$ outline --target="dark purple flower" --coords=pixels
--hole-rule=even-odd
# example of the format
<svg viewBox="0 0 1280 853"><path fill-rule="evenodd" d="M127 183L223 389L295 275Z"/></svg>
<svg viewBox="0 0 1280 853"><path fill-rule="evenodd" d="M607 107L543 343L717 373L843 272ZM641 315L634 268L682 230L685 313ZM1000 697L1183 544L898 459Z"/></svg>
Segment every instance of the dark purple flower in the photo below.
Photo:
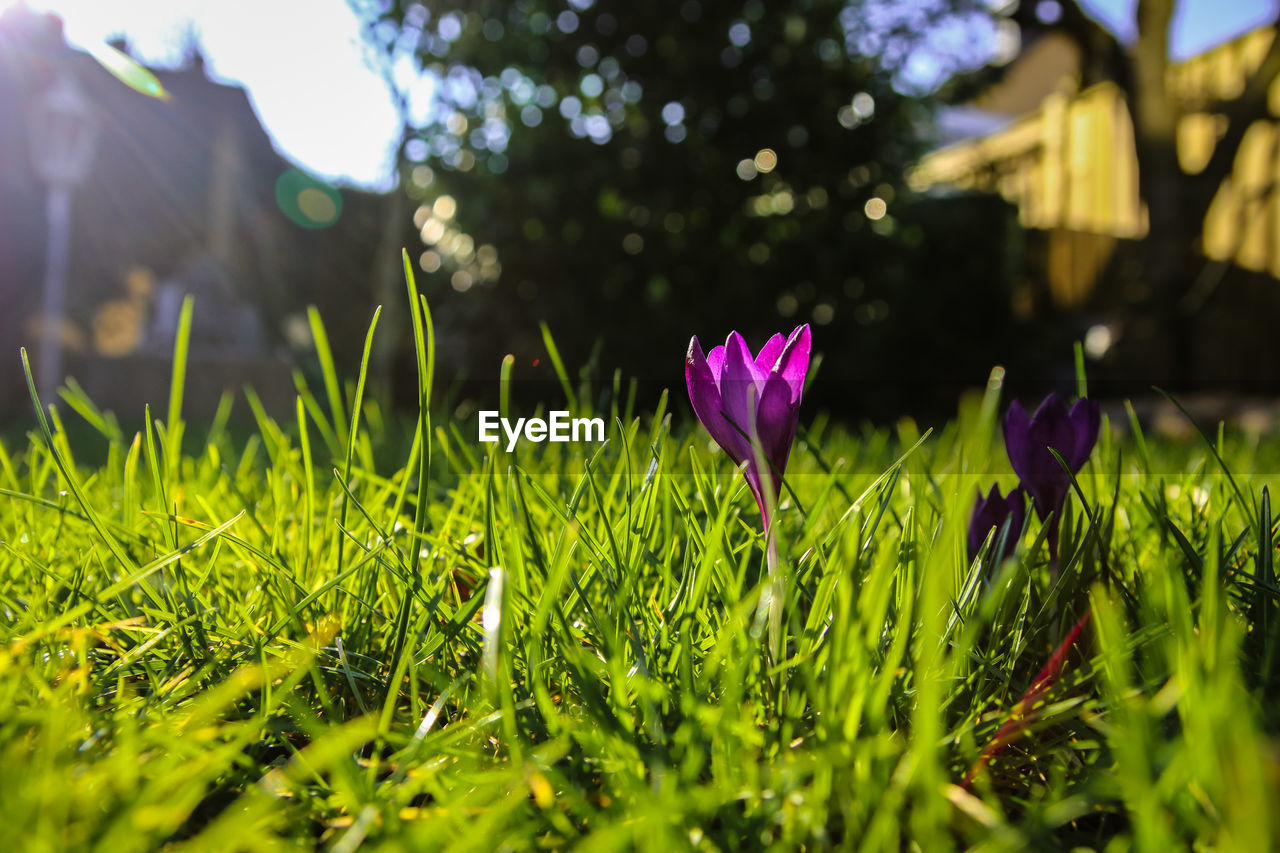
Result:
<svg viewBox="0 0 1280 853"><path fill-rule="evenodd" d="M1050 393L1030 418L1017 400L1011 405L1004 421L1004 438L1011 465L1020 478L1022 487L1032 498L1037 513L1043 521L1051 513L1060 512L1070 487L1070 478L1049 450L1054 449L1061 455L1073 474L1079 471L1087 460L1096 442L1100 423L1100 413L1097 403L1083 398L1077 401L1069 411L1056 393Z"/></svg>
<svg viewBox="0 0 1280 853"><path fill-rule="evenodd" d="M1015 549L1025 521L1026 509L1025 495L1021 487L1013 488L1007 497L1002 497L998 484L993 486L986 497L978 490L969 528L968 535L969 559L974 559L988 534L994 527L997 531L1010 519L1010 526L1001 560L1011 555Z"/></svg>
<svg viewBox="0 0 1280 853"><path fill-rule="evenodd" d="M700 422L737 465L747 461L746 477L762 513L767 530L770 520L764 484L766 472L759 470L751 440L756 440L767 465L772 498L776 504L798 420L798 410L810 356L811 338L808 324L796 328L787 339L776 333L753 358L741 334L732 331L723 346L714 347L705 357L696 335L691 340L686 359L686 382L693 409Z"/></svg>

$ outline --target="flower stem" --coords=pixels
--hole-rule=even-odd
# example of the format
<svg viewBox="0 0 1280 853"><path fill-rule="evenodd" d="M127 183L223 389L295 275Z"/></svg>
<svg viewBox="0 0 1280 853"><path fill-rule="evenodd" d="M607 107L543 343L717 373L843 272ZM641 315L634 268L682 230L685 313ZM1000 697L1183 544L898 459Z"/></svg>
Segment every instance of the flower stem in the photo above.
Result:
<svg viewBox="0 0 1280 853"><path fill-rule="evenodd" d="M765 591L769 598L768 609L769 650L771 661L774 665L780 663L782 651L782 619L784 607L785 586L779 567L779 556L777 542L771 525L766 525L766 562L768 577L768 586Z"/></svg>
<svg viewBox="0 0 1280 853"><path fill-rule="evenodd" d="M1078 643L1081 634L1091 618L1091 610L1088 610L1075 624L1064 640L1059 644L998 731L970 768L960 787L968 789L980 771L1039 718L1042 702L1058 679L1068 656Z"/></svg>

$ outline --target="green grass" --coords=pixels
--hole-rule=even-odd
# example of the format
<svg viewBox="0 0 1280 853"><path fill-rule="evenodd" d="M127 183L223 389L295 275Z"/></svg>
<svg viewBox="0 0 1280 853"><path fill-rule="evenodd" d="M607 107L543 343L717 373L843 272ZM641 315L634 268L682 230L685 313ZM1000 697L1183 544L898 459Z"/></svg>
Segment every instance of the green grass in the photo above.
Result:
<svg viewBox="0 0 1280 853"><path fill-rule="evenodd" d="M999 386L964 401L955 419L930 432L907 420L890 430L849 431L809 412L792 457L781 515L784 655L770 659L759 515L742 479L691 418L679 387L670 399L633 401L621 381L595 385L561 371L565 392L610 422L606 445L524 444L508 455L444 412L425 412L405 428L353 383L342 383L325 355L321 397L302 387L294 423L272 422L254 402L258 431L237 443L224 427L181 422L182 371L176 371L166 419L129 436L73 386L33 423L29 441L0 451L0 817L6 849L428 849L561 848L610 849L1051 849L1070 845L1160 851L1188 845L1255 851L1273 847L1280 776L1277 699L1280 613L1271 494L1280 446L1219 432L1196 446L1104 436L1065 518L1061 579L1051 588L1039 521L1031 521L1015 560L968 564L963 540L975 487L1013 483L998 436ZM959 785L1070 627L1092 607L1093 622L1025 731L966 789ZM410 288L424 400L434 371L429 314ZM78 464L66 417L92 425L102 466Z"/></svg>

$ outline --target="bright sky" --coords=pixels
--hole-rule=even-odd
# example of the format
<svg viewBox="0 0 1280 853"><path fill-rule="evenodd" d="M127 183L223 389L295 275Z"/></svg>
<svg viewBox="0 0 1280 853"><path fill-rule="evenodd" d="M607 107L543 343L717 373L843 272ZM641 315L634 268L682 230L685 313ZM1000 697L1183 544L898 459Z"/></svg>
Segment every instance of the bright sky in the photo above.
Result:
<svg viewBox="0 0 1280 853"><path fill-rule="evenodd" d="M1275 20L1277 11L1277 0L1181 0L1177 7L1171 33L1171 54L1178 59L1187 58L1221 42ZM1082 6L1124 40L1131 39L1135 33L1134 17L1138 0L1081 0Z"/></svg>
<svg viewBox="0 0 1280 853"><path fill-rule="evenodd" d="M199 42L212 73L221 81L243 84L269 133L284 154L319 176L367 187L386 186L390 179L400 119L380 73L372 69L371 50L362 38L359 20L345 0L27 0L30 7L55 11L63 17L69 40L84 44L124 34L138 57L161 64L174 61L183 42ZM1181 0L1173 30L1173 54L1183 58L1275 18L1278 0ZM1123 37L1132 35L1135 0L1080 0L1089 11ZM430 91L416 92L419 109ZM0 0L0 10L18 1Z"/></svg>
<svg viewBox="0 0 1280 853"><path fill-rule="evenodd" d="M70 42L84 44L125 34L135 57L162 65L178 61L183 43L198 42L214 79L244 85L263 124L284 154L320 177L368 187L385 186L390 179L400 121L381 74L371 69L370 49L362 39L359 20L345 0L28 0L29 7L60 13ZM0 0L0 9L16 1Z"/></svg>

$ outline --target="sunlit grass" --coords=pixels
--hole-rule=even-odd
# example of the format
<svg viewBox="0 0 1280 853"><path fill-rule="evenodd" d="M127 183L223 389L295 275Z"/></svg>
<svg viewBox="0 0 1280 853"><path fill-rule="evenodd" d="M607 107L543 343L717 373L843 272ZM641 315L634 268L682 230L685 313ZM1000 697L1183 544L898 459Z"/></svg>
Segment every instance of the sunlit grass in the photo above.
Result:
<svg viewBox="0 0 1280 853"><path fill-rule="evenodd" d="M1159 851L1193 843L1241 851L1271 848L1280 765L1274 739L1280 619L1269 489L1280 448L1224 433L1196 446L1103 437L1064 519L1060 580L1051 587L1039 521L1031 521L1015 560L966 562L964 536L976 487L1012 482L996 428L999 387L965 401L949 424L851 432L810 413L793 454L780 519L785 583L782 660L771 660L760 597L766 579L757 510L742 480L688 415L682 396L641 401L559 371L577 415L601 415L611 424L606 444L523 444L509 455L445 412L422 412L402 442L396 419L334 371L318 316L313 318L325 379L318 397L303 386L294 422L273 422L254 400L257 429L246 442L231 439L222 416L211 425L182 423L183 372L176 369L165 418L130 436L72 385L53 410L32 415L30 441L0 451L0 708L0 801L8 849L272 848L292 845L559 848L584 840L600 849L862 848L883 850L1130 844ZM1024 733L965 789L960 783L1068 629L1090 607L1094 620ZM410 287L422 399L429 399L434 367L430 318ZM78 464L68 419L90 423L106 464ZM400 463L376 463L403 445Z"/></svg>

